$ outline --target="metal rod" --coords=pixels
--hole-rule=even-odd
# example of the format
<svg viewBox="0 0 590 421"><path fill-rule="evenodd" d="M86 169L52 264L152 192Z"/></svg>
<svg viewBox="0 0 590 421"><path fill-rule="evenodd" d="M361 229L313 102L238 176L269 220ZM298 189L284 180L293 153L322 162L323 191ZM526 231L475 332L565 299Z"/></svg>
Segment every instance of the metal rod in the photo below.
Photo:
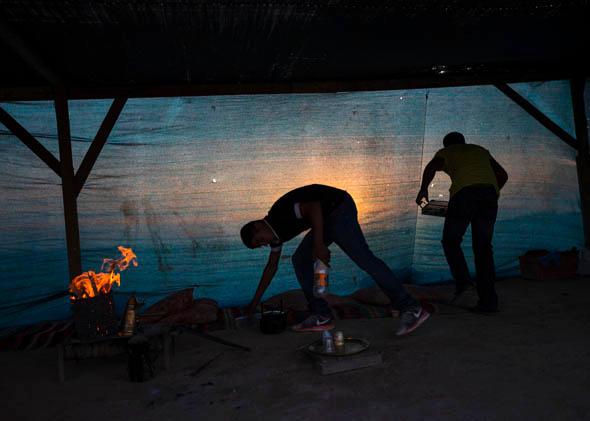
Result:
<svg viewBox="0 0 590 421"><path fill-rule="evenodd" d="M224 345L240 349L246 351L250 351L252 350L248 347L237 344L200 331L196 329L188 326L185 330L196 335L212 341L217 342Z"/></svg>
<svg viewBox="0 0 590 421"><path fill-rule="evenodd" d="M208 360L203 364L188 374L192 377L195 377L202 371L223 354L223 351L212 358Z"/></svg>

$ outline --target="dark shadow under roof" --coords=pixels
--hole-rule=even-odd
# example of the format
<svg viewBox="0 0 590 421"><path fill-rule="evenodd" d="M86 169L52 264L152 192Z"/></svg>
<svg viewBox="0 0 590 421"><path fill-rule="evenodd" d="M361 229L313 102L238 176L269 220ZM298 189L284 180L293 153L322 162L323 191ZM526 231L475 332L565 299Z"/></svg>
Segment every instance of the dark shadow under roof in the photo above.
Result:
<svg viewBox="0 0 590 421"><path fill-rule="evenodd" d="M70 98L95 98L119 96L164 96L280 92L307 92L421 87L564 78L587 75L589 69L583 65L589 38L587 29L588 1L563 2L518 0L493 2L494 6L478 1L395 0L391 1L321 1L137 0L133 1L93 0L68 1L58 0L1 1L0 6L0 52L3 64L0 68L0 99L32 99L53 98L55 85L64 86Z"/></svg>

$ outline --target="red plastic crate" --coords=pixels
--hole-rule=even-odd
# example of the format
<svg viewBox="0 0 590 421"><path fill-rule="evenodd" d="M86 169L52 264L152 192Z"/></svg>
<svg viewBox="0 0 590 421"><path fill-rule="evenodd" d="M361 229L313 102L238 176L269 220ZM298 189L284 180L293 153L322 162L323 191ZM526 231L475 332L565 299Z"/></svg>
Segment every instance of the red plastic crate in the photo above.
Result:
<svg viewBox="0 0 590 421"><path fill-rule="evenodd" d="M578 265L578 251L574 249L569 251L551 253L547 250L532 250L519 257L520 271L523 278L537 280L551 280L569 278L575 277Z"/></svg>

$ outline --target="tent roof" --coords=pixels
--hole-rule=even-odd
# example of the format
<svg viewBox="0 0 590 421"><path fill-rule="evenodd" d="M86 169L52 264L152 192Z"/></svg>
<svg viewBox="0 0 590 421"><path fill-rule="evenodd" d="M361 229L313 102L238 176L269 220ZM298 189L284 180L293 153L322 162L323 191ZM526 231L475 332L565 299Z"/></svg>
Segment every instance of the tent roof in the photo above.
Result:
<svg viewBox="0 0 590 421"><path fill-rule="evenodd" d="M589 74L582 62L589 36L584 26L588 11L588 1L549 1L507 0L494 2L493 6L477 0L394 0L390 1L286 0L259 1L249 0L77 0L3 0L0 4L0 51L3 61L0 71L0 99L41 99L54 97L54 85L65 86L69 98L98 98L118 96L167 96L213 94L338 91L445 86L504 81L556 79Z"/></svg>

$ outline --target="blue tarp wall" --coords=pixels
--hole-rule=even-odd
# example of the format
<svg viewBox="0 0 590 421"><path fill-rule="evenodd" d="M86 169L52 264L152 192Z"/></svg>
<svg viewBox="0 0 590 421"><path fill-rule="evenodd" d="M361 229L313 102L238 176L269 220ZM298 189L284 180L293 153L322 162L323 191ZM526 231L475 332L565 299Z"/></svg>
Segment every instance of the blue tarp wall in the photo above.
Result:
<svg viewBox="0 0 590 421"><path fill-rule="evenodd" d="M246 304L254 292L269 251L246 249L240 242L239 229L246 221L263 217L274 200L290 189L310 183L324 183L348 190L358 203L360 221L372 250L406 280L422 284L445 281L450 278L440 244L443 219L420 215L414 202L423 168L442 143L442 137L449 131L462 131L468 142L484 145L507 170L511 178L502 193L494 241L496 263L499 276L518 274L518 256L532 248L562 249L583 245L579 197L574 150L554 136L493 86L358 93L203 97L163 99L132 99L127 103L78 200L83 270L98 270L104 257L117 257L116 245L132 246L138 257L139 266L123 272L119 294L135 292L149 303L170 292L196 284L196 296L214 298L222 305ZM32 306L27 303L66 289L69 283L60 179L3 126L0 132L0 268L0 327L70 316L67 297ZM512 85L570 134L575 136L568 81ZM79 165L110 105L110 101L69 101L75 169ZM57 132L52 102L2 103L5 109L58 157ZM333 245L332 292L346 294L373 282ZM285 245L283 261L266 297L298 286L289 259L298 243L297 239ZM430 190L431 198L448 199L449 178L440 172ZM466 256L471 260L469 232L464 241Z"/></svg>

